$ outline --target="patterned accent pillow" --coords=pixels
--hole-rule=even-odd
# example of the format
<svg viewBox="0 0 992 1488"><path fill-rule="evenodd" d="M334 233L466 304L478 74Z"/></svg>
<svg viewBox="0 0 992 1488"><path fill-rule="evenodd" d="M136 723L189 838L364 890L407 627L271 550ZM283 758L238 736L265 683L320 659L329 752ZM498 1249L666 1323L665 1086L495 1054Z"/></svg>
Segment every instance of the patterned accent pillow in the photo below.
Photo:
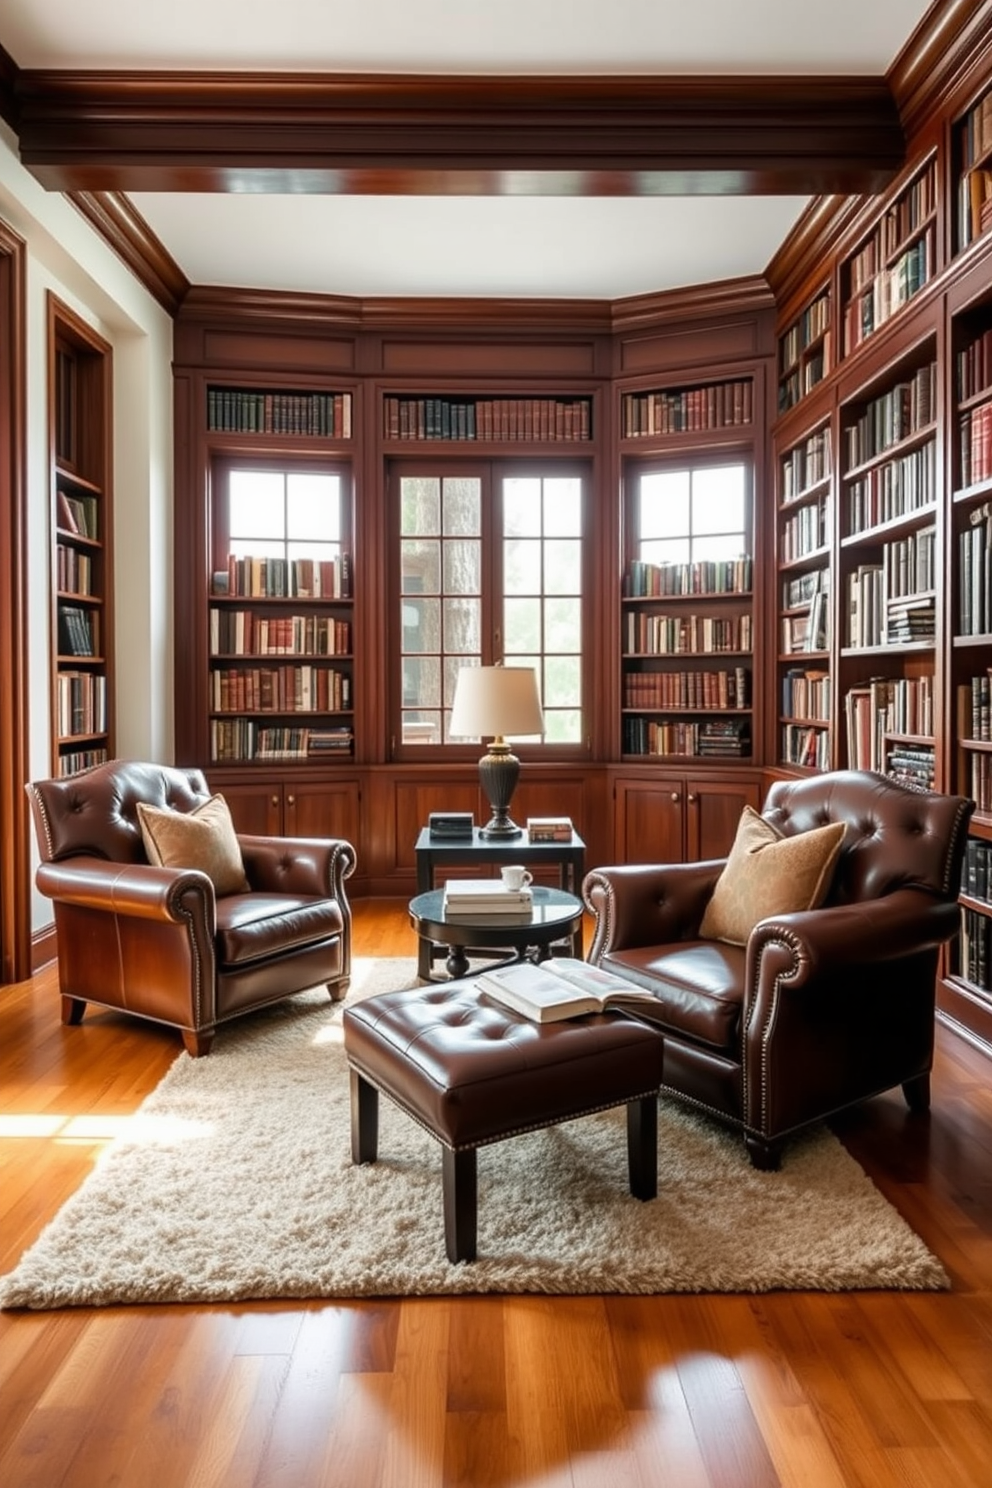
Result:
<svg viewBox="0 0 992 1488"><path fill-rule="evenodd" d="M137 803L137 811L146 853L150 863L156 866L201 870L210 878L218 895L249 891L250 887L245 875L241 850L225 798L218 793L188 813Z"/></svg>
<svg viewBox="0 0 992 1488"><path fill-rule="evenodd" d="M744 946L754 926L765 917L818 908L827 895L846 829L842 821L786 837L750 807L743 809L734 844L705 911L699 936Z"/></svg>

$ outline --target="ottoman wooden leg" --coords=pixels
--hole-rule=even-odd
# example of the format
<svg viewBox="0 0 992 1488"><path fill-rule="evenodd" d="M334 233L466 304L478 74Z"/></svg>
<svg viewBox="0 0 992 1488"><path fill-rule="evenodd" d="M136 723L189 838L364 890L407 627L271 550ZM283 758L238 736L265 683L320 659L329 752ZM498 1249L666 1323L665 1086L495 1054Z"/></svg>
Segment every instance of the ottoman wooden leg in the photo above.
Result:
<svg viewBox="0 0 992 1488"><path fill-rule="evenodd" d="M473 1261L476 1257L477 1207L477 1156L475 1148L456 1151L442 1144L444 1226L447 1256L450 1262Z"/></svg>
<svg viewBox="0 0 992 1488"><path fill-rule="evenodd" d="M378 1091L353 1067L350 1071L350 1095L352 1159L356 1165L375 1161L377 1156L378 1134Z"/></svg>
<svg viewBox="0 0 992 1488"><path fill-rule="evenodd" d="M653 1095L627 1103L627 1141L630 1190L633 1196L645 1201L655 1198L657 1194L657 1096Z"/></svg>

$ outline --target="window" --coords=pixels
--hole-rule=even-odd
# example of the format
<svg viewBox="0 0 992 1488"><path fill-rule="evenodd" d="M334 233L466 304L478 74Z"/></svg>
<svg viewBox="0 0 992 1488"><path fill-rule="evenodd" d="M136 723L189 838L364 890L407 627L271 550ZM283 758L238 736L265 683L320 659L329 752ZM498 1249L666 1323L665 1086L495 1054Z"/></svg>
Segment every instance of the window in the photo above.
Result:
<svg viewBox="0 0 992 1488"><path fill-rule="evenodd" d="M636 477L634 519L636 546L634 557L652 564L714 562L731 560L751 552L751 467L740 462L664 468L641 471Z"/></svg>
<svg viewBox="0 0 992 1488"><path fill-rule="evenodd" d="M343 527L344 513L344 476L342 471L266 467L255 464L225 466L220 473L221 500L216 509L217 535L215 550L218 560L234 557L280 558L290 563L302 559L339 563L345 546Z"/></svg>
<svg viewBox="0 0 992 1488"><path fill-rule="evenodd" d="M448 727L457 676L461 666L498 663L535 666L545 715L544 745L579 746L588 734L583 724L585 603L588 592L584 474L576 470L549 472L530 467L474 465L444 471L405 465L393 469L391 487L398 518L399 681L394 738L402 747L466 743L451 738Z"/></svg>

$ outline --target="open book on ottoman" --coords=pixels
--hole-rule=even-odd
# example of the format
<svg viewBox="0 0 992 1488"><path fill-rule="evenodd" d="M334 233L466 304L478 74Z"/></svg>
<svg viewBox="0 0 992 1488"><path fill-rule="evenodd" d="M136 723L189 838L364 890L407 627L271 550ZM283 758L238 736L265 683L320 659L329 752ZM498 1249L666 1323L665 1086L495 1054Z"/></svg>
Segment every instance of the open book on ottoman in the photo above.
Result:
<svg viewBox="0 0 992 1488"><path fill-rule="evenodd" d="M476 975L475 981L478 988L500 1004L536 1022L545 1023L611 1010L647 1011L659 1002L653 993L577 958L555 957L537 966L529 961L493 968Z"/></svg>

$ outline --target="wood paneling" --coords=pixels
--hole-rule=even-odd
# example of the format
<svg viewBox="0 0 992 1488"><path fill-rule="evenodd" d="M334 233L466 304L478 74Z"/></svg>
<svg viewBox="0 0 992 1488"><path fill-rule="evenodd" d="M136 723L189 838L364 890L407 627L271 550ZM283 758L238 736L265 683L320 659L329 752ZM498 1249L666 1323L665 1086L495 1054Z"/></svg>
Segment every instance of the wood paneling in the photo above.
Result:
<svg viewBox="0 0 992 1488"><path fill-rule="evenodd" d="M532 341L503 343L491 340L431 341L395 340L386 338L381 347L382 370L385 375L405 375L420 378L431 375L453 374L461 378L475 376L482 379L485 386L492 377L511 375L521 378L592 376L596 371L596 347L588 342L572 344L566 342L543 345Z"/></svg>

